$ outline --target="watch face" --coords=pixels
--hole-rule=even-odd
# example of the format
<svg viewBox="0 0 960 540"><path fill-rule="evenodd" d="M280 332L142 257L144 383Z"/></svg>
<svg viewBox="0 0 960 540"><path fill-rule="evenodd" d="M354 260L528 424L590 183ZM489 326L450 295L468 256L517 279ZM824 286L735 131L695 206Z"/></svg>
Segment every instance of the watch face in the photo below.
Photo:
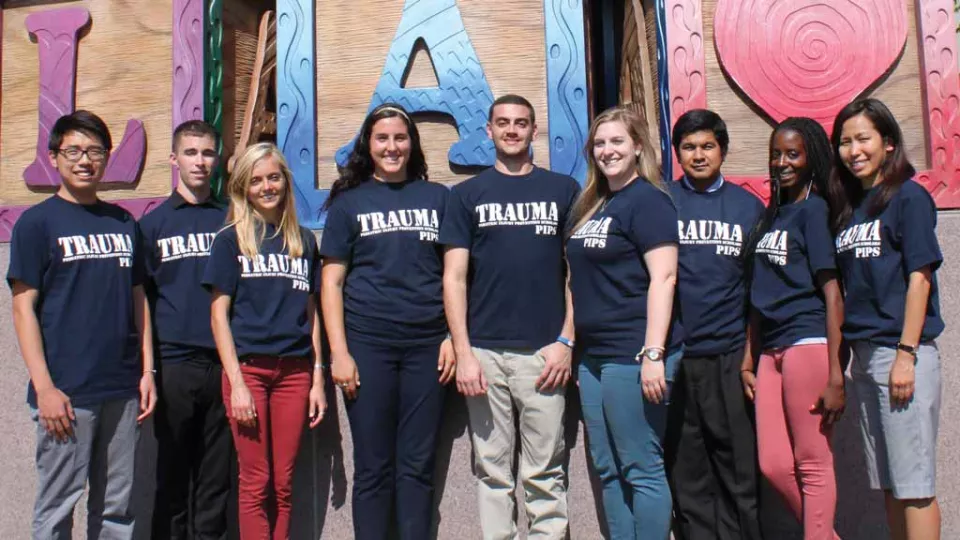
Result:
<svg viewBox="0 0 960 540"><path fill-rule="evenodd" d="M646 351L646 356L653 361L659 361L662 356L662 351L654 349Z"/></svg>

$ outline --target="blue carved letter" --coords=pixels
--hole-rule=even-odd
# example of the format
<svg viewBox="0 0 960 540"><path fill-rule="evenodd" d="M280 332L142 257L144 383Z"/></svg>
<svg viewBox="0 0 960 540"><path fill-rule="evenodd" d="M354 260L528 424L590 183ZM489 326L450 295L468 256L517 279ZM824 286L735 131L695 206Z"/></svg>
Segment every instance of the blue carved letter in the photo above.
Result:
<svg viewBox="0 0 960 540"><path fill-rule="evenodd" d="M459 140L448 150L449 163L460 166L488 166L494 163L493 145L487 136L485 128L488 110L494 100L476 53L466 31L455 0L406 0L402 17L391 45L381 77L374 92L368 111L385 102L399 103L412 113L437 112L452 116L457 125ZM423 39L436 71L438 82L437 88L401 88L401 81L408 67L417 39ZM338 150L335 161L343 166L354 146L352 141Z"/></svg>

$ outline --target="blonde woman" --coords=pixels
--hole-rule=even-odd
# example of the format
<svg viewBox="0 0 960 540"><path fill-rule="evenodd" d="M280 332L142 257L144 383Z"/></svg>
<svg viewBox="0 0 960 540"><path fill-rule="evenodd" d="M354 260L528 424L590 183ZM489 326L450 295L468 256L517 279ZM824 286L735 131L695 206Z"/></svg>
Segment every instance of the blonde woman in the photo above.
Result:
<svg viewBox="0 0 960 540"><path fill-rule="evenodd" d="M579 373L581 403L592 459L601 483L603 504L611 538L665 540L669 534L672 503L664 466L663 441L670 387L682 353L682 336L673 307L678 259L677 212L663 185L653 145L645 122L634 111L618 107L603 112L592 124L587 141L588 181L573 210L574 231L566 243L577 340L582 352Z"/></svg>
<svg viewBox="0 0 960 540"><path fill-rule="evenodd" d="M316 306L319 260L316 241L310 231L298 225L289 167L278 148L267 142L249 147L238 159L228 186L230 202L226 227L216 235L202 282L212 293L211 316L212 331L223 366L223 395L239 460L239 521L241 538L287 539L290 519L292 474L302 432L309 413L311 429L319 424L326 408L320 353L320 329ZM272 509L268 510L270 486L274 497Z"/></svg>

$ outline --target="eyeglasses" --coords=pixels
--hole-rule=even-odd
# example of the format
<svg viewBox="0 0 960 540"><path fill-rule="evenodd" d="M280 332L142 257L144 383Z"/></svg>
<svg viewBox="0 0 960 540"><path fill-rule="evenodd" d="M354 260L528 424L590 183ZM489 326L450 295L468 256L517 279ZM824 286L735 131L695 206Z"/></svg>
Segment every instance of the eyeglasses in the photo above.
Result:
<svg viewBox="0 0 960 540"><path fill-rule="evenodd" d="M91 162L100 162L104 160L108 153L105 149L98 147L93 147L83 150L77 147L69 147L58 150L58 153L71 162L79 162L85 154Z"/></svg>

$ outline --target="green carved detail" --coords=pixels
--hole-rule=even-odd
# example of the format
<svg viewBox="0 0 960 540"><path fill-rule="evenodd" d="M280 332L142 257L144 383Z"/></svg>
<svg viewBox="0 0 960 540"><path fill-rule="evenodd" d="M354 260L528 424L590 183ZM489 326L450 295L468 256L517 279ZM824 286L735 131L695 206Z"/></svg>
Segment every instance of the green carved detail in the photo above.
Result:
<svg viewBox="0 0 960 540"><path fill-rule="evenodd" d="M214 126L218 132L223 133L223 74L224 70L223 61L223 0L206 0L204 39L205 44L204 57L204 80L205 120ZM224 164L223 160L220 167L211 180L213 191L216 197L222 197L224 188ZM223 157L223 144L221 140L218 150Z"/></svg>

